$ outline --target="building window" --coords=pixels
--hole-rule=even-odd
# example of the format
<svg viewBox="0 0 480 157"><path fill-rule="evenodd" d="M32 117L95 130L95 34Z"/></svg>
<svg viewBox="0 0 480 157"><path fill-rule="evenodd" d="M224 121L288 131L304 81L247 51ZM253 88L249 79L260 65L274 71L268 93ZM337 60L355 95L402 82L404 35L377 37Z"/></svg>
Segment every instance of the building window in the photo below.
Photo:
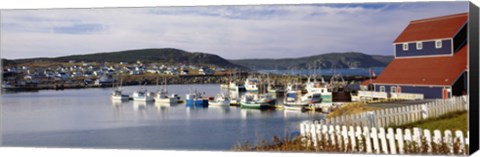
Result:
<svg viewBox="0 0 480 157"><path fill-rule="evenodd" d="M438 48L442 48L442 41L440 40L436 40L435 43L435 47Z"/></svg>
<svg viewBox="0 0 480 157"><path fill-rule="evenodd" d="M416 44L416 48L417 50L421 50L423 47L423 43L421 42L417 42Z"/></svg>
<svg viewBox="0 0 480 157"><path fill-rule="evenodd" d="M380 86L380 92L385 92L385 86Z"/></svg>
<svg viewBox="0 0 480 157"><path fill-rule="evenodd" d="M390 93L391 92L392 93L396 93L396 88L397 87L393 86L392 85Z"/></svg>
<svg viewBox="0 0 480 157"><path fill-rule="evenodd" d="M403 43L403 49L404 51L408 51L409 47L408 43Z"/></svg>

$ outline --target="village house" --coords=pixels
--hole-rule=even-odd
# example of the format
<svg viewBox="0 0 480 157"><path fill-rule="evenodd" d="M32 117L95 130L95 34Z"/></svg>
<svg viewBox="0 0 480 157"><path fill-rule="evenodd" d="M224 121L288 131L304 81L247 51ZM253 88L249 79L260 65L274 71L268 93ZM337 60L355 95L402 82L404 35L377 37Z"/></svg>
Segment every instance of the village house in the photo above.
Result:
<svg viewBox="0 0 480 157"><path fill-rule="evenodd" d="M446 98L462 95L467 93L467 86L468 69L467 64L468 48L467 37L468 13L463 13L451 15L411 21L409 24L393 42L394 52L394 59L372 83L374 92L387 93L391 97L408 94L419 96L423 99Z"/></svg>

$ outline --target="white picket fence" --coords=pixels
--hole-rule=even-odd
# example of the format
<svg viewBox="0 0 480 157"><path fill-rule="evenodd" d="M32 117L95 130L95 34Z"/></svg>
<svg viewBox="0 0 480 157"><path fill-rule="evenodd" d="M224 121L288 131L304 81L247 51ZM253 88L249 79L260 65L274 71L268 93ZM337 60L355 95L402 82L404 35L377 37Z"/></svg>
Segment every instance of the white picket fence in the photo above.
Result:
<svg viewBox="0 0 480 157"><path fill-rule="evenodd" d="M351 126L329 125L323 125L315 122L302 122L300 126L300 130L302 137L304 137L305 144L312 144L316 148L321 147L319 142L326 142L331 145L334 145L346 152L350 152L384 154L409 154L413 153L417 154L424 153L465 155L468 153L469 137L469 131L466 138L462 131L455 131L455 135L453 136L451 130L445 130L443 135L439 130L434 130L433 133L426 129L421 131L419 128L413 128L413 134L411 129L396 129L388 128L386 131L383 127L377 128L376 127L370 128L365 126L363 129L359 126L355 127Z"/></svg>
<svg viewBox="0 0 480 157"><path fill-rule="evenodd" d="M389 108L350 115L346 115L329 118L324 119L315 121L316 123L328 125L337 125L379 127L397 126L400 125L414 122L428 118L432 118L440 116L451 112L460 111L464 111L469 109L468 100L468 96L460 96L445 100L440 99L428 103L415 105L406 106L394 108Z"/></svg>

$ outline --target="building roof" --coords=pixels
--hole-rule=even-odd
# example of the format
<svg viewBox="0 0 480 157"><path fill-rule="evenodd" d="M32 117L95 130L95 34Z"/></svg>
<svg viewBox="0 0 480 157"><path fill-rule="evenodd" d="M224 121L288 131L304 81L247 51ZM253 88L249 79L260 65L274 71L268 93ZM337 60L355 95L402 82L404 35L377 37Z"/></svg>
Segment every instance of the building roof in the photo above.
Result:
<svg viewBox="0 0 480 157"><path fill-rule="evenodd" d="M411 21L407 27L404 30L396 39L393 43L408 42L415 41L436 39L445 38L451 38L455 36L455 35L468 20L468 13L459 13L461 14L456 14L445 16L431 18Z"/></svg>
<svg viewBox="0 0 480 157"><path fill-rule="evenodd" d="M452 85L467 68L467 56L468 44L466 44L458 51L452 56L438 57L409 58L398 58L393 60L384 70L379 77L374 80L373 84L395 84L418 85L437 85L448 86Z"/></svg>

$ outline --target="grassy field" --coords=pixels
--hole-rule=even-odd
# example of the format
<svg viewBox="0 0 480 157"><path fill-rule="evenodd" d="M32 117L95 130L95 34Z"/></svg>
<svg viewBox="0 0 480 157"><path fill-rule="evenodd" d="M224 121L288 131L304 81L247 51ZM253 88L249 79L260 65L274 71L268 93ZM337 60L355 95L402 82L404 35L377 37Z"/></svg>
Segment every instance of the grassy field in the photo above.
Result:
<svg viewBox="0 0 480 157"><path fill-rule="evenodd" d="M416 127L424 129L428 129L432 131L436 129L438 129L442 131L442 132L447 129L451 130L452 131L461 130L465 133L468 129L468 112L466 111L462 111L460 112L455 112L448 114L435 118L431 118L416 122L403 125L399 126L394 126L391 128L411 128Z"/></svg>

